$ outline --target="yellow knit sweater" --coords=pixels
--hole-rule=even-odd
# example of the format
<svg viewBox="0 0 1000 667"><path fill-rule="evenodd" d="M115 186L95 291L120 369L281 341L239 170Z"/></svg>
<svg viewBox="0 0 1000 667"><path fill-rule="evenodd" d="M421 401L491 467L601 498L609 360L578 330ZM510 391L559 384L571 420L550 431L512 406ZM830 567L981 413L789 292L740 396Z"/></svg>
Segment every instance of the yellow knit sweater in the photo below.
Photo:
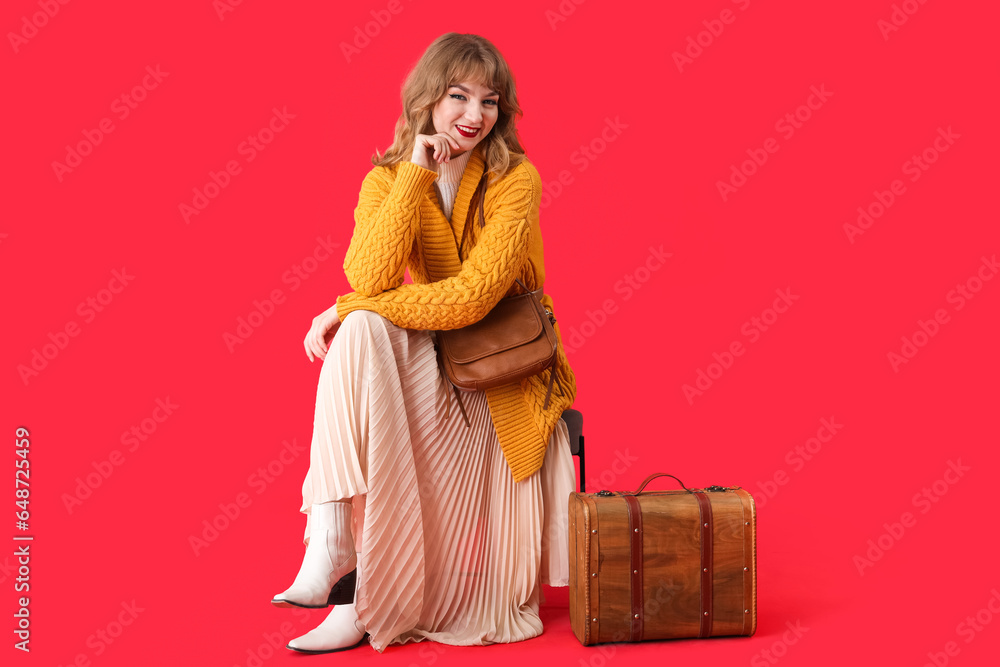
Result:
<svg viewBox="0 0 1000 667"><path fill-rule="evenodd" d="M342 321L351 310L376 311L397 326L410 329L437 330L460 328L481 320L502 297L521 292L514 279L519 277L532 291L544 283L543 247L539 224L541 182L537 170L525 159L501 180L488 186L485 197L485 227L481 229L476 220L459 257L457 239L461 239L471 199L486 165L479 145L469 157L455 201L451 222L443 214L433 184L438 174L408 161L372 169L363 182L355 215L356 225L343 267L353 292L337 297L337 312ZM575 377L566 360L558 324L558 362L554 369L512 384L486 390L491 416L505 457L515 482L525 479L541 467L549 438L562 412L572 404L576 394ZM542 408L551 371L557 373L564 395L554 388L547 410ZM404 271L408 266L413 283L404 285ZM552 309L552 298L546 293L542 302Z"/></svg>

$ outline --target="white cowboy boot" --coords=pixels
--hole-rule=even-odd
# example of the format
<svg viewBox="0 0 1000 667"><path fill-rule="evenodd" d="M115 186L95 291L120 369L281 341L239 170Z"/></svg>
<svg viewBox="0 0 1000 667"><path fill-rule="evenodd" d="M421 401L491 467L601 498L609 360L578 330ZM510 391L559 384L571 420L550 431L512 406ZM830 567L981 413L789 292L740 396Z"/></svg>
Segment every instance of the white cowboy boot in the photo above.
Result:
<svg viewBox="0 0 1000 667"><path fill-rule="evenodd" d="M356 613L355 604L337 604L320 625L303 635L292 640L287 644L286 648L305 653L327 653L341 651L360 646L368 636Z"/></svg>
<svg viewBox="0 0 1000 667"><path fill-rule="evenodd" d="M368 638L368 634L358 617L355 603L336 605L320 625L305 634L290 641L285 647L299 652L315 654L342 651L359 646Z"/></svg>
<svg viewBox="0 0 1000 667"><path fill-rule="evenodd" d="M354 598L357 556L354 547L351 529L351 500L313 504L310 511L309 540L302 564L292 586L272 599L272 604L279 607L298 606L308 608L324 608L331 604L350 604Z"/></svg>

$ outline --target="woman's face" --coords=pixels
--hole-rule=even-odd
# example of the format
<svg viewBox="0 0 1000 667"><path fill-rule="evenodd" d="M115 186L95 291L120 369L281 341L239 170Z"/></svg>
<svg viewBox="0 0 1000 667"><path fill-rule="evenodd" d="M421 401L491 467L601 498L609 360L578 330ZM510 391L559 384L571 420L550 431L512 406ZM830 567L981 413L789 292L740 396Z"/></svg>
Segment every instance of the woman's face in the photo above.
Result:
<svg viewBox="0 0 1000 667"><path fill-rule="evenodd" d="M450 155L454 157L472 149L489 134L497 120L499 93L472 81L453 83L447 90L444 96L435 106L432 114L435 133L443 133L455 139L461 148Z"/></svg>

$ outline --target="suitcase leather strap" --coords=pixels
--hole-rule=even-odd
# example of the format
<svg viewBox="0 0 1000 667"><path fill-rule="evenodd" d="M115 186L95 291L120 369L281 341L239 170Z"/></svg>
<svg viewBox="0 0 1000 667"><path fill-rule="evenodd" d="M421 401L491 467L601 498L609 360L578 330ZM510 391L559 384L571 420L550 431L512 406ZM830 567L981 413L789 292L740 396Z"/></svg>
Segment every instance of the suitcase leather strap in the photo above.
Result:
<svg viewBox="0 0 1000 667"><path fill-rule="evenodd" d="M631 606L630 629L630 641L635 642L643 640L643 583L642 542L642 515L638 500L634 494L623 494L628 513L628 524L630 540L630 590Z"/></svg>
<svg viewBox="0 0 1000 667"><path fill-rule="evenodd" d="M601 642L599 617L600 603L600 587L598 577L600 566L600 547L599 542L600 532L598 518L599 514L596 505L591 498L584 506L586 518L585 526L590 527L590 534L586 543L586 557L589 567L586 607L587 614L585 636L587 645Z"/></svg>
<svg viewBox="0 0 1000 667"><path fill-rule="evenodd" d="M699 638L711 637L713 614L712 604L713 590L712 586L713 582L713 525L711 503L707 495L702 492L693 492L699 504L701 531L701 588L700 625Z"/></svg>

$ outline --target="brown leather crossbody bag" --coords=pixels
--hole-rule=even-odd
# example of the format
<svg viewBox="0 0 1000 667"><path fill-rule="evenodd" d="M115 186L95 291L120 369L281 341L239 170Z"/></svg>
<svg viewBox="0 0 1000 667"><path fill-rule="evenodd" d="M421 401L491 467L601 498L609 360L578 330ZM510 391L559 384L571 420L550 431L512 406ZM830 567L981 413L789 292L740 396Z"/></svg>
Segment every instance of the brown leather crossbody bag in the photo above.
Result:
<svg viewBox="0 0 1000 667"><path fill-rule="evenodd" d="M558 341L554 330L555 316L541 304L543 289L529 291L520 279L515 280L526 293L502 298L484 318L468 326L457 329L436 331L436 345L439 365L450 381L467 425L471 426L458 390L478 391L515 382L551 368L551 374L544 404L547 409L554 382L559 382L556 371ZM485 227L483 208L487 176L485 172L473 196L459 249L463 246L478 207L479 226ZM563 395L560 382L559 393Z"/></svg>

